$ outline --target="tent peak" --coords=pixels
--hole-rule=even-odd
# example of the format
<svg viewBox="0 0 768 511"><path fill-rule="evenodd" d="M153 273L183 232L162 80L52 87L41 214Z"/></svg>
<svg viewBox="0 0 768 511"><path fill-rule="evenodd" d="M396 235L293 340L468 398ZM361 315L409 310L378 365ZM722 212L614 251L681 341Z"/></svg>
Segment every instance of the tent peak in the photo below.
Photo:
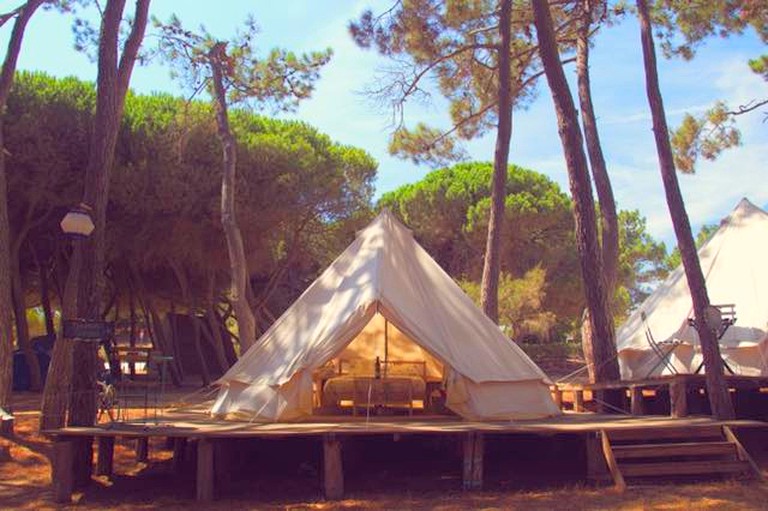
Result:
<svg viewBox="0 0 768 511"><path fill-rule="evenodd" d="M762 209L757 206L746 197L743 197L739 202L734 209L734 211L759 211L765 213Z"/></svg>
<svg viewBox="0 0 768 511"><path fill-rule="evenodd" d="M413 231L409 228L388 208L384 207L376 217L364 228L357 232L358 237L373 230L402 231L413 237Z"/></svg>
<svg viewBox="0 0 768 511"><path fill-rule="evenodd" d="M721 226L735 223L752 216L768 218L768 213L757 206L745 197L743 197L728 216L721 221Z"/></svg>

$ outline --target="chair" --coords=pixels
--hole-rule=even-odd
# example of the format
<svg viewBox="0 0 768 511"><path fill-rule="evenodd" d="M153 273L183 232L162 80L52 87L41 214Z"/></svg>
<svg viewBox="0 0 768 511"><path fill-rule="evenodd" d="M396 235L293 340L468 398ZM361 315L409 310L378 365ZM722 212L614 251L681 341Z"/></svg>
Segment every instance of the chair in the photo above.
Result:
<svg viewBox="0 0 768 511"><path fill-rule="evenodd" d="M647 320L647 316L645 312L641 310L641 317L644 326L646 338L653 351L658 359L646 376L647 379L662 365L666 367L675 375L679 373L670 359L674 351L681 343L678 339L672 339L664 341L656 341L653 335Z"/></svg>
<svg viewBox="0 0 768 511"><path fill-rule="evenodd" d="M714 304L710 306L718 311L717 318L719 315L719 325L715 330L718 342L722 339L726 332L737 320L735 308L735 304L726 304L714 305ZM734 371L730 366L724 357L720 356L724 367L726 369L733 375L735 375ZM693 374L699 374L704 365L703 359L702 361ZM695 319L691 318L687 321L693 326L696 327L696 323Z"/></svg>

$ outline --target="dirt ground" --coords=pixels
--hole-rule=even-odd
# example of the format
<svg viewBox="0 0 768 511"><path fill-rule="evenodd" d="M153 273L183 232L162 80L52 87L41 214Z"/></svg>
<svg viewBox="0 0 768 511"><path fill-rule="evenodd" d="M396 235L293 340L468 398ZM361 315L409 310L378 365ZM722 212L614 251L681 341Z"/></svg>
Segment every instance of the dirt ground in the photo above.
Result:
<svg viewBox="0 0 768 511"><path fill-rule="evenodd" d="M50 486L50 442L36 433L39 412L34 409L35 396L26 396L17 408L16 438L10 445L11 460L0 461L0 509L42 510L53 509L102 510L173 510L177 509L214 510L436 510L440 511L489 510L651 510L679 511L686 510L768 510L768 488L757 483L729 481L679 485L661 485L630 489L621 495L609 488L596 488L572 482L557 481L542 485L495 484L493 489L472 493L460 492L458 475L424 485L417 484L420 476L406 472L421 470L407 464L397 466L389 472L372 477L357 473L350 474L346 500L326 503L322 498L316 466L308 463L291 464L289 455L281 465L279 454L272 453L239 466L221 499L210 505L201 505L194 501L194 474L192 468L181 474L173 473L170 453L159 438L150 444L150 464L135 463L134 445L119 440L115 448L115 475L111 480L96 478L90 487L76 495L73 505L59 507L52 504Z"/></svg>

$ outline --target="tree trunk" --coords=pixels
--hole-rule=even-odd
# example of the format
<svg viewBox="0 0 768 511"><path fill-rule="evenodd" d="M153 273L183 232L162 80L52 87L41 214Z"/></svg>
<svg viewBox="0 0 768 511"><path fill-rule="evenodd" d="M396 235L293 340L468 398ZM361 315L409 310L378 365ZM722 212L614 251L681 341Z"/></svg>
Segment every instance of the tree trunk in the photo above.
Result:
<svg viewBox="0 0 768 511"><path fill-rule="evenodd" d="M189 317L193 331L193 341L196 353L197 353L200 367L200 374L203 386L206 387L210 384L211 378L207 360L202 348L202 328L201 321L191 309L188 319Z"/></svg>
<svg viewBox="0 0 768 511"><path fill-rule="evenodd" d="M195 314L195 309L187 275L186 270L178 264L174 262L171 266L175 275L181 291L183 302L187 308L187 312L186 316L189 320L192 328L192 339L195 352L198 358L198 363L200 370L200 374L203 386L208 386L211 380L206 358L201 345L201 339L200 324L198 319ZM174 316L174 338L179 340L179 332L178 317Z"/></svg>
<svg viewBox="0 0 768 511"><path fill-rule="evenodd" d="M215 96L215 105L219 139L222 145L223 155L223 171L221 201L221 220L228 248L232 280L230 292L230 298L236 315L242 354L255 342L256 329L255 318L247 299L247 289L249 277L242 236L237 223L235 211L236 187L236 144L230 129L228 118L226 92L224 87L221 66L225 65L225 43L217 43L211 50L209 57Z"/></svg>
<svg viewBox="0 0 768 511"><path fill-rule="evenodd" d="M137 329L136 305L133 286L129 285L129 324L130 322L129 331L129 346L134 349L136 345ZM135 368L135 363L131 361L129 364L129 371L132 378L135 378L136 371Z"/></svg>
<svg viewBox="0 0 768 511"><path fill-rule="evenodd" d="M155 340L156 340L162 351L166 355L174 357L168 364L172 381L174 385L179 386L182 382L181 370L179 368L179 361L173 350L173 344L171 340L167 338L162 325L162 321L155 310L153 305L149 298L146 303L149 321L151 322Z"/></svg>
<svg viewBox="0 0 768 511"><path fill-rule="evenodd" d="M119 31L126 0L108 0L103 11L99 42L96 108L88 161L86 168L83 202L93 208L95 229L91 237L75 244L65 291L65 301L71 302L62 306L65 318L100 319L101 308L105 284L106 210L108 199L109 181L127 88L146 26L150 0L137 0L131 30L124 44L122 54L118 61ZM96 417L95 378L97 360L95 343L57 343L51 365L53 379L49 377L43 399L42 422L50 427L62 427L64 415L53 412L67 407L56 400L68 398L59 394L61 388L70 388L66 381L59 381L68 375L62 367L70 363L75 369L72 373L69 425L91 425ZM85 479L85 474L78 474L79 481ZM66 352L71 345L71 358Z"/></svg>
<svg viewBox="0 0 768 511"><path fill-rule="evenodd" d="M25 294L19 267L18 254L12 253L12 296L16 329L16 337L17 345L24 355L30 378L30 386L31 390L38 391L42 389L42 378L39 363L30 343L28 323L26 313L26 305Z"/></svg>
<svg viewBox="0 0 768 511"><path fill-rule="evenodd" d="M606 297L609 315L612 319L612 305L617 278L619 252L618 223L615 201L601 146L592 100L589 70L589 36L592 14L587 0L581 0L579 6L580 24L577 35L577 81L582 123L592 175L597 193L601 217L601 249ZM600 339L593 339L591 330L588 326L591 320L587 309L584 317L582 331L582 342L586 360L594 360L594 342L600 342ZM588 364L590 381L596 381L595 365ZM613 343L605 348L611 357L616 357L616 347Z"/></svg>
<svg viewBox="0 0 768 511"><path fill-rule="evenodd" d="M215 306L211 311L214 317L215 323L222 333L224 350L229 366L233 365L238 359L234 344L232 335L226 324L226 319L218 311Z"/></svg>
<svg viewBox="0 0 768 511"><path fill-rule="evenodd" d="M47 266L39 265L40 290L41 306L43 310L46 329L46 334L50 337L56 336L53 311L52 309L50 299L50 277L49 272L50 268Z"/></svg>
<svg viewBox="0 0 768 511"><path fill-rule="evenodd" d="M662 98L659 87L655 51L650 18L646 0L636 0L640 22L647 94L653 122L653 128L662 178L667 202L691 295L698 334L706 371L707 391L712 414L720 419L729 419L735 415L724 377L723 366L716 334L704 323L705 312L710 305L705 279L701 269L692 232L677 178Z"/></svg>
<svg viewBox="0 0 768 511"><path fill-rule="evenodd" d="M221 326L217 321L213 306L206 311L207 327L211 336L211 341L214 347L219 365L222 371L222 373L227 371L231 365L226 355L225 342L231 342L228 337L225 339L221 331Z"/></svg>
<svg viewBox="0 0 768 511"><path fill-rule="evenodd" d="M206 298L205 325L204 332L210 332L208 338L216 354L216 357L222 374L228 369L230 365L226 357L223 338L221 331L216 322L214 313L215 307L215 277L213 271L208 271L208 286L206 292Z"/></svg>
<svg viewBox="0 0 768 511"><path fill-rule="evenodd" d="M2 115L0 115L0 408L7 410L10 403L10 398L12 390L13 360L13 342L12 331L13 305L11 289L12 283L10 268L10 233L7 203L7 188L5 168L5 153L3 143L3 126Z"/></svg>
<svg viewBox="0 0 768 511"><path fill-rule="evenodd" d="M594 344L594 359L595 377L598 382L619 380L618 360L612 355L615 351L613 323L608 312L605 284L598 241L594 204L586 157L583 148L583 142L578 123L577 114L560 60L554 36L550 11L546 0L532 0L534 19L542 61L552 95L558 120L558 129L564 151L569 177L569 184L574 203L574 216L576 231L576 241L592 331L595 339L601 341Z"/></svg>
<svg viewBox="0 0 768 511"><path fill-rule="evenodd" d="M8 215L7 198L7 185L5 163L5 153L3 137L3 122L6 104L14 78L17 62L26 25L37 8L42 4L44 0L29 0L17 16L9 41L7 51L0 74L0 408L6 409L9 403L12 386L12 318L13 308L11 292L12 285L10 251L10 225Z"/></svg>
<svg viewBox="0 0 768 511"><path fill-rule="evenodd" d="M512 106L510 50L511 46L511 22L512 0L502 0L499 20L500 44L498 51L499 72L498 95L498 122L496 143L494 155L494 168L491 192L491 205L488 226L484 264L481 285L481 305L487 316L498 324L498 291L501 256L501 238L505 213L506 189L508 170L508 161L512 128Z"/></svg>

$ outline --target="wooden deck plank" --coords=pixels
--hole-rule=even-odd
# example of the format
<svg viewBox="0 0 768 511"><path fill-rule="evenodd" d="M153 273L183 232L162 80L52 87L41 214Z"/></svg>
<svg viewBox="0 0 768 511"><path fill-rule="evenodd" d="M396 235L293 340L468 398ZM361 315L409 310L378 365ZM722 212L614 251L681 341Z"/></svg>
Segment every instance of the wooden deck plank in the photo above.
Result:
<svg viewBox="0 0 768 511"><path fill-rule="evenodd" d="M701 424L695 427L687 426L685 421L679 422L671 422L669 427L658 427L651 425L639 428L627 428L623 429L615 428L611 430L607 430L610 440L614 442L642 440L646 440L650 443L660 440L722 438L722 425L714 421L708 424Z"/></svg>
<svg viewBox="0 0 768 511"><path fill-rule="evenodd" d="M262 423L214 419L204 413L174 414L167 413L163 422L159 424L140 421L108 424L92 427L71 427L43 432L51 437L70 436L116 437L133 438L162 437L187 438L191 439L208 437L225 438L274 438L296 436L320 436L330 433L349 435L392 434L462 434L472 431L487 433L580 434L605 430L611 437L612 442L619 434L632 435L631 430L690 428L693 435L703 434L702 428L718 428L723 426L767 428L768 423L754 420L717 421L709 417L690 417L676 419L665 416L623 416L586 413L566 413L559 416L534 420L508 421L466 421L459 418L426 418L422 417L368 420L345 417L316 417L314 422Z"/></svg>
<svg viewBox="0 0 768 511"><path fill-rule="evenodd" d="M577 382L567 383L557 383L554 386L565 392L570 392L576 390L596 390L629 388L635 386L643 388L650 388L668 386L672 381L677 380L683 381L690 387L704 388L706 385L706 376L703 374L679 374L635 380L600 383ZM725 379L728 386L735 389L753 389L768 388L768 377L760 376L726 375Z"/></svg>
<svg viewBox="0 0 768 511"><path fill-rule="evenodd" d="M742 461L721 461L703 461L669 462L626 464L619 465L625 477L649 477L690 475L715 474L733 474L745 472L750 470L748 464Z"/></svg>
<svg viewBox="0 0 768 511"><path fill-rule="evenodd" d="M690 443L653 444L618 446L613 446L613 452L615 457L620 460L629 459L661 457L686 456L703 456L732 455L736 454L736 446L731 442L724 441L720 442Z"/></svg>

